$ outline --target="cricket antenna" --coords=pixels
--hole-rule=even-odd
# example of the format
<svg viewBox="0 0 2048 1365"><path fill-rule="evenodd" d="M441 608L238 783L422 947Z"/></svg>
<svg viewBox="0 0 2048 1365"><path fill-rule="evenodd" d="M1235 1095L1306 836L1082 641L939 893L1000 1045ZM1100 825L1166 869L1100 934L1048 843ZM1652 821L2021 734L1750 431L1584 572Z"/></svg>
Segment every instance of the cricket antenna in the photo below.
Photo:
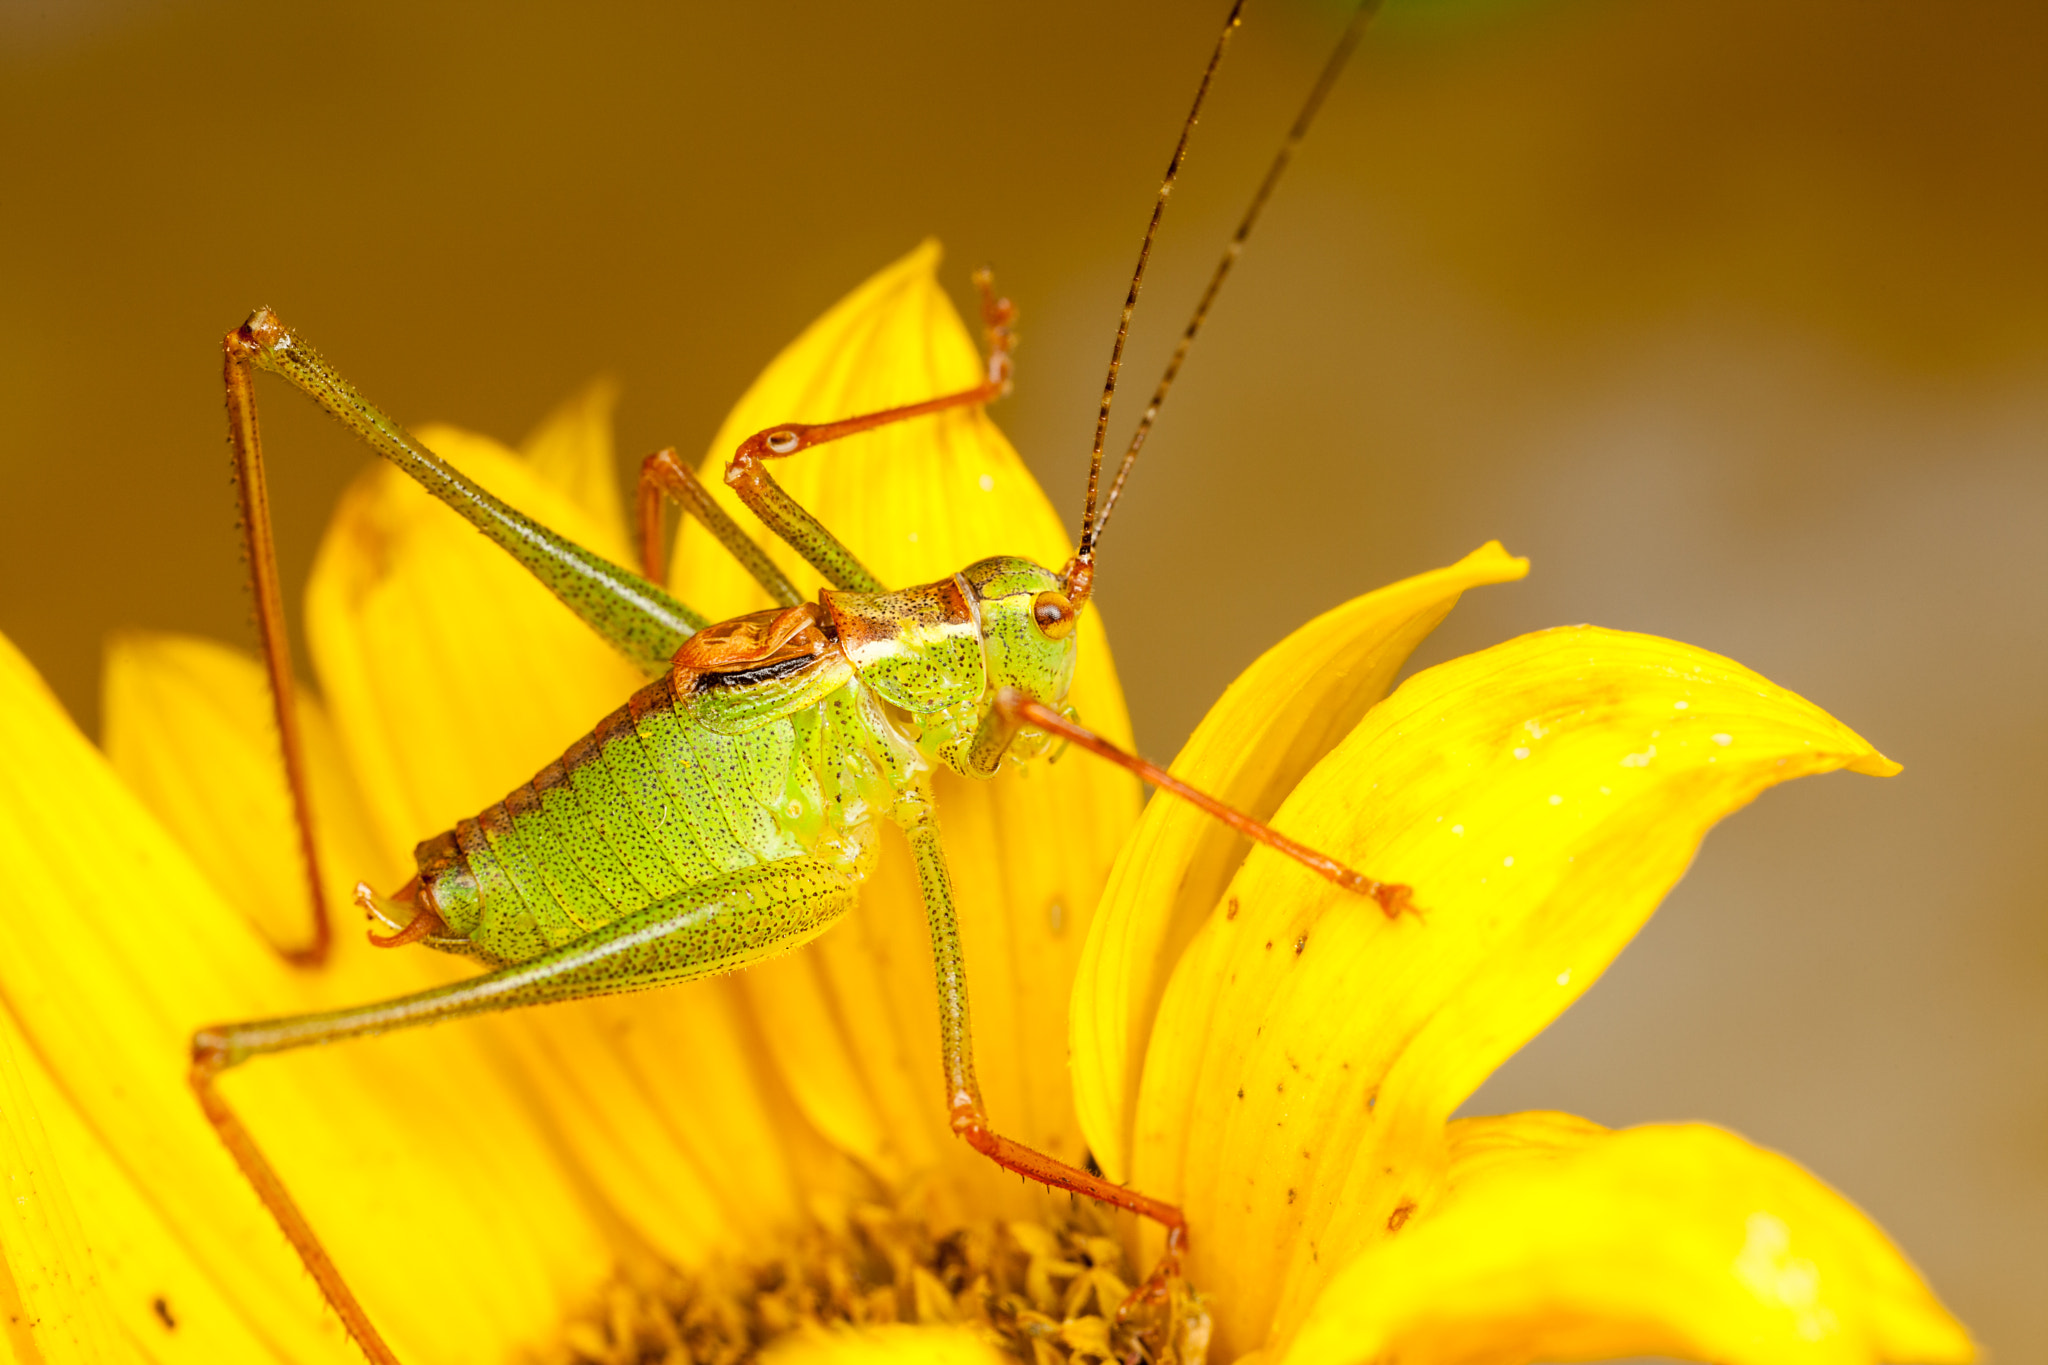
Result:
<svg viewBox="0 0 2048 1365"><path fill-rule="evenodd" d="M1078 552L1062 572L1064 590L1077 611L1084 606L1092 588L1096 509L1106 432L1130 324L1158 228L1200 112L1229 41L1240 23L1244 0L1234 0L1205 70L1158 191L1117 327L1095 428L1087 493Z"/></svg>
<svg viewBox="0 0 2048 1365"><path fill-rule="evenodd" d="M1309 93L1232 236L1205 289L1128 444L1097 518L1096 509L1106 427L1126 336L1152 241L1204 96L1228 39L1240 20L1241 2L1234 6L1207 71L1156 202L1119 325L1097 423L1080 547L1064 573L1068 595L1078 609L1092 590L1094 551L1167 395L1176 380L1190 348L1270 196L1361 39L1366 26L1378 11L1382 0L1359 0L1351 19Z"/></svg>

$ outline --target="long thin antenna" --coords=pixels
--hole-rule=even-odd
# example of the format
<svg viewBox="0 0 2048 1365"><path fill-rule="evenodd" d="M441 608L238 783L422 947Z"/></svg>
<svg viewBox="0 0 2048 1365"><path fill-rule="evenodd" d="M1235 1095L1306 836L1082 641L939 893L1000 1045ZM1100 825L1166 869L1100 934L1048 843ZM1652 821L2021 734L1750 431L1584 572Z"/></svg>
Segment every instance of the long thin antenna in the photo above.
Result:
<svg viewBox="0 0 2048 1365"><path fill-rule="evenodd" d="M1080 545L1064 576L1068 594L1077 608L1085 604L1092 579L1093 548L1098 491L1107 427L1129 328L1156 233L1177 176L1184 161L1191 134L1228 43L1240 23L1244 0L1235 0L1204 73L1161 184L1144 237L1115 336L1096 424Z"/></svg>
<svg viewBox="0 0 2048 1365"><path fill-rule="evenodd" d="M1083 544L1092 549L1111 516L1132 469L1193 342L1271 194L1381 4L1381 0L1360 0L1351 20L1304 103L1243 216L1194 311L1140 421L1134 431L1103 504L1099 520L1084 531Z"/></svg>

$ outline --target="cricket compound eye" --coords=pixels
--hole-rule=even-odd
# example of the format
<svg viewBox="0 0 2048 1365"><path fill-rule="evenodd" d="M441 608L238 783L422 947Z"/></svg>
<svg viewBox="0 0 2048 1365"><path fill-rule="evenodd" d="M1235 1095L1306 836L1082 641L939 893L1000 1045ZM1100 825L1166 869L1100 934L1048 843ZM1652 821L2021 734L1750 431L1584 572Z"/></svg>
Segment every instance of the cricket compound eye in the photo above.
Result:
<svg viewBox="0 0 2048 1365"><path fill-rule="evenodd" d="M1033 619L1042 634L1053 641L1063 639L1072 632L1079 615L1068 598L1058 591L1048 590L1037 595L1033 602Z"/></svg>

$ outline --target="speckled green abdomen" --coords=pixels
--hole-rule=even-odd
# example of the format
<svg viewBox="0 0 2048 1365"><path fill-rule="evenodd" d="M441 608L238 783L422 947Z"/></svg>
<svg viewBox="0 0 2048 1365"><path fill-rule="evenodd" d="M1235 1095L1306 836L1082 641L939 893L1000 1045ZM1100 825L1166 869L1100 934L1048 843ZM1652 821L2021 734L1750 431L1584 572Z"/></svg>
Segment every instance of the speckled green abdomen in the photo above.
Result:
<svg viewBox="0 0 2048 1365"><path fill-rule="evenodd" d="M592 931L726 877L771 863L807 859L863 878L874 857L874 823L921 760L894 732L873 696L837 652L745 673L699 676L678 669L647 686L523 787L416 848L421 891L449 930L435 945L498 964L524 962Z"/></svg>

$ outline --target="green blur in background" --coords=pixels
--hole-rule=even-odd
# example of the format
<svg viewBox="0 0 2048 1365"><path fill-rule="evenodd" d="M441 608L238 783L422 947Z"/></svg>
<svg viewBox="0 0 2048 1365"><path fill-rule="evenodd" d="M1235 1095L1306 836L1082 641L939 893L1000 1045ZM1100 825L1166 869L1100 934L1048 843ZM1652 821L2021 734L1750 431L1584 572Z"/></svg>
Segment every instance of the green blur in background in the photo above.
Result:
<svg viewBox="0 0 2048 1365"><path fill-rule="evenodd" d="M1829 708L1907 766L1890 782L1839 776L1774 792L1711 837L1699 866L1595 991L1484 1088L1470 1109L1567 1108L1610 1124L1707 1117L1799 1158L1877 1217L1998 1360L2048 1359L2048 906L2041 875L2048 782L2048 10L2028 0L1734 0L1712 5L1649 0L1392 1L1272 207L1186 371L1104 546L1099 591L1143 748L1163 759L1246 662L1319 609L1497 538L1535 561L1528 583L1473 593L1417 660L1422 665L1531 629L1575 620L1660 633L1727 653ZM251 5L202 0L0 1L0 623L93 731L102 637L130 625L248 641L218 383L220 334L266 302L401 421L447 420L512 440L592 375L617 376L620 468L662 443L695 452L766 359L841 293L930 233L945 240L956 298L983 261L1021 308L1017 394L993 411L1070 518L1076 517L1100 369L1145 215L1223 4L588 5ZM1172 204L1125 373L1145 388L1343 17L1331 4L1254 0ZM367 457L304 400L267 381L262 395L284 580L295 604L329 507Z"/></svg>

